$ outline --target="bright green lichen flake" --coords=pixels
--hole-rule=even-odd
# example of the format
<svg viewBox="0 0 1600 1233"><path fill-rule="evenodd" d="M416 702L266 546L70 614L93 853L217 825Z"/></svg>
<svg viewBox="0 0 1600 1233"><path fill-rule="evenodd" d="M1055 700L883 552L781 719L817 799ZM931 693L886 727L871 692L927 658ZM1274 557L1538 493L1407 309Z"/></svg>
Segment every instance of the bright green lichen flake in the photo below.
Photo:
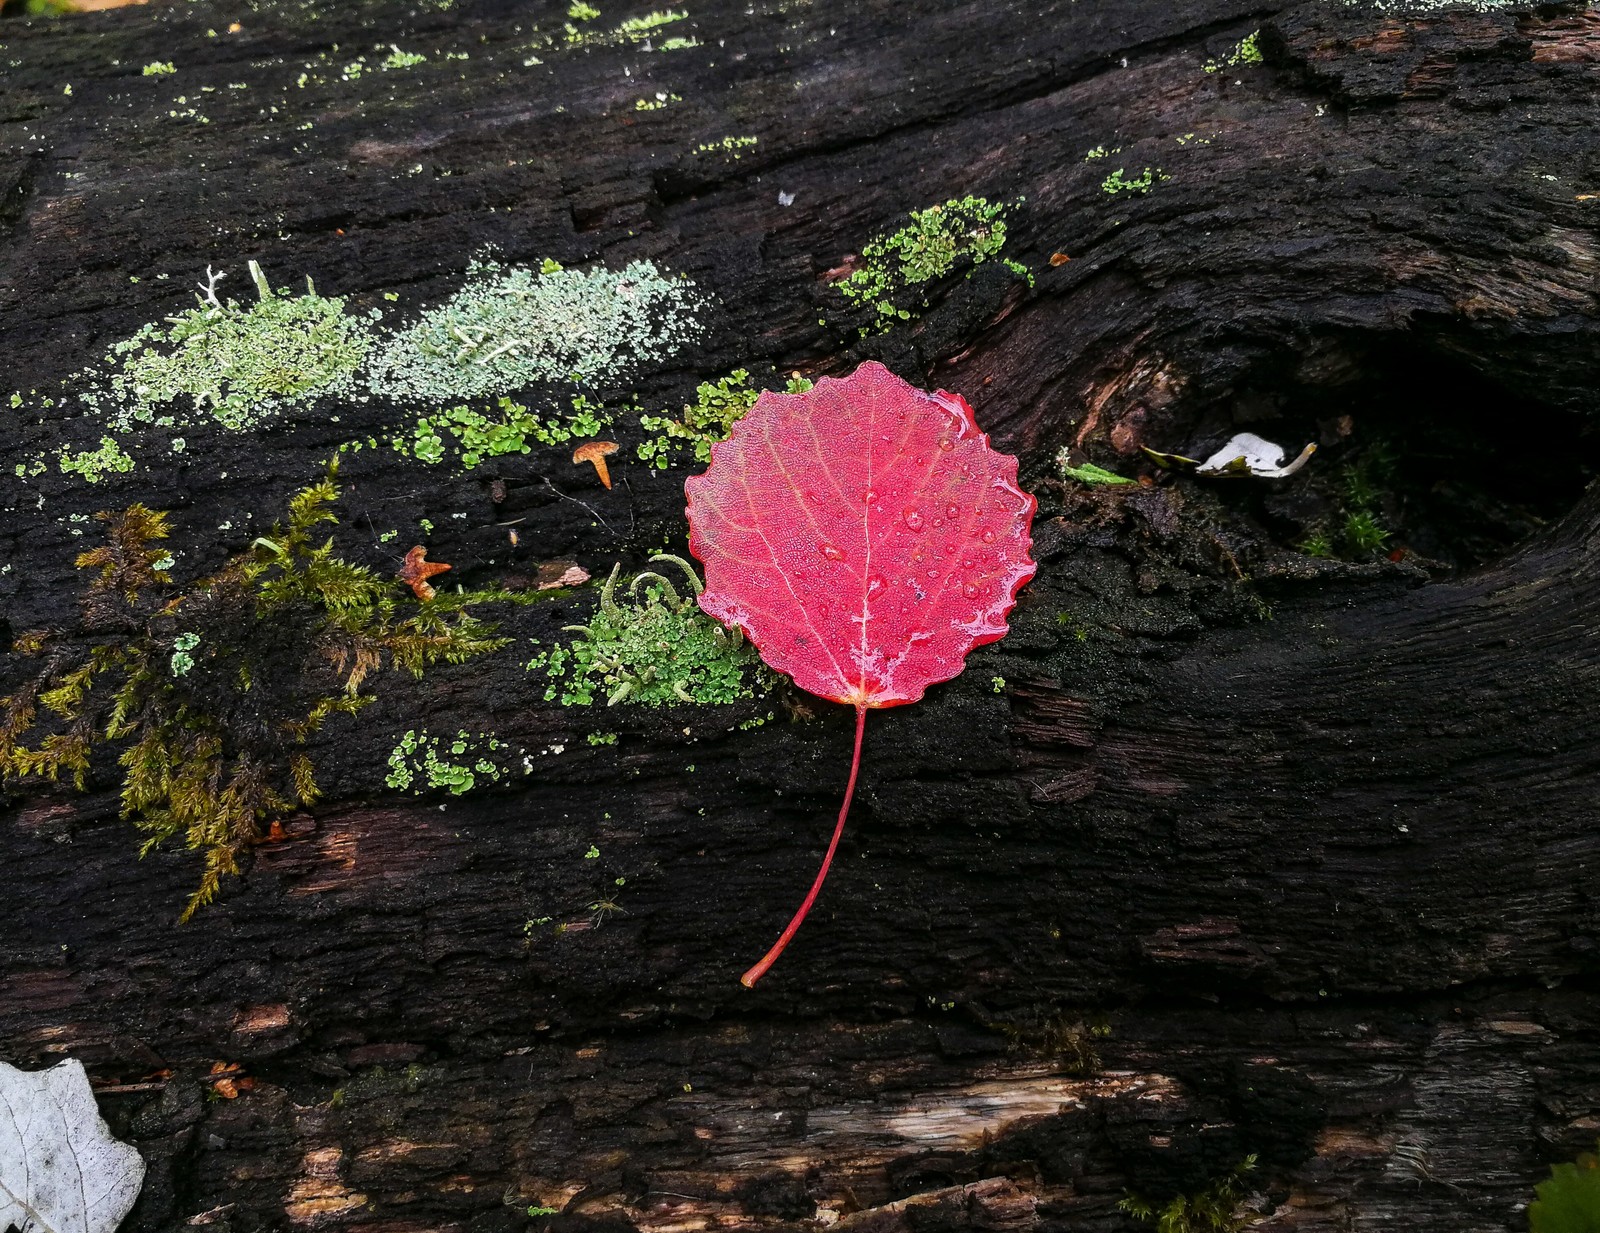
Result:
<svg viewBox="0 0 1600 1233"><path fill-rule="evenodd" d="M78 475L91 484L98 483L106 474L125 473L134 469L134 460L124 452L119 443L113 437L103 436L97 450L73 453L64 448L58 453L60 470L64 473Z"/></svg>
<svg viewBox="0 0 1600 1233"><path fill-rule="evenodd" d="M569 270L547 261L540 270L473 263L467 285L446 304L425 314L411 329L390 340L372 362L373 391L392 398L437 404L505 394L542 382L592 383L615 379L671 356L695 333L698 302L689 279L669 277L652 262L640 259L615 272L605 268Z"/></svg>
<svg viewBox="0 0 1600 1233"><path fill-rule="evenodd" d="M344 299L319 296L309 280L304 296L273 290L256 262L249 263L259 302L247 307L218 299L215 288L222 275L212 275L195 308L145 327L109 350L106 375L79 395L83 402L101 411L118 432L192 410L210 416L226 429L246 432L284 409L328 395L349 394L372 341L368 324L345 313Z"/></svg>
<svg viewBox="0 0 1600 1233"><path fill-rule="evenodd" d="M1258 44L1260 32L1258 29L1242 40L1225 56L1208 60L1201 66L1206 73L1215 73L1244 64L1259 65L1265 61Z"/></svg>
<svg viewBox="0 0 1600 1233"><path fill-rule="evenodd" d="M492 411L485 413L464 405L447 408L419 419L410 434L393 438L394 450L430 464L443 462L451 451L451 438L459 454L461 468L472 469L486 459L511 454L530 454L534 444L553 446L595 436L610 423L610 417L582 396L573 399L571 415L543 419L523 405L501 395Z"/></svg>
<svg viewBox="0 0 1600 1233"><path fill-rule="evenodd" d="M385 781L387 786L417 794L430 790L442 790L456 796L463 795L477 786L480 777L496 783L512 769L506 762L509 747L493 733L470 734L462 729L452 739L431 735L424 729L407 731L399 740L386 761L390 769ZM524 757L524 772L530 769Z"/></svg>

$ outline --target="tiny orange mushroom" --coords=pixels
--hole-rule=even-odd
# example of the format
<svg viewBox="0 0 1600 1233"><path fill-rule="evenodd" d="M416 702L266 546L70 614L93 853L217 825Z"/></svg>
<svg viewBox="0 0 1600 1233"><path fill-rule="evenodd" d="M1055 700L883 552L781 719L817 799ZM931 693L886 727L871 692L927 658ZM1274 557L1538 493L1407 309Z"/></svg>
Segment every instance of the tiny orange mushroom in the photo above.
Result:
<svg viewBox="0 0 1600 1233"><path fill-rule="evenodd" d="M587 462L592 464L602 484L609 490L612 485L606 458L620 450L618 444L611 441L591 441L578 446L572 456L573 464L579 464Z"/></svg>
<svg viewBox="0 0 1600 1233"><path fill-rule="evenodd" d="M417 544L407 553L402 567L398 572L399 579L410 586L415 596L420 600L431 600L436 592L426 579L453 568L448 564L425 561L426 547Z"/></svg>

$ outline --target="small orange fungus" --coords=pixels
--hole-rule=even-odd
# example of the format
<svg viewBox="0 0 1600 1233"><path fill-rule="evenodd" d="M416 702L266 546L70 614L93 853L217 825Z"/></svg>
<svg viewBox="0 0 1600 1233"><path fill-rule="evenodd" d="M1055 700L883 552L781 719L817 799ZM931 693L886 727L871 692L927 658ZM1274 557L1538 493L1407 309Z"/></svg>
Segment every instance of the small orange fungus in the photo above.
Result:
<svg viewBox="0 0 1600 1233"><path fill-rule="evenodd" d="M618 452L619 448L617 443L610 441L591 441L578 446L571 457L574 464L589 463L593 465L602 484L609 490L612 485L606 458Z"/></svg>

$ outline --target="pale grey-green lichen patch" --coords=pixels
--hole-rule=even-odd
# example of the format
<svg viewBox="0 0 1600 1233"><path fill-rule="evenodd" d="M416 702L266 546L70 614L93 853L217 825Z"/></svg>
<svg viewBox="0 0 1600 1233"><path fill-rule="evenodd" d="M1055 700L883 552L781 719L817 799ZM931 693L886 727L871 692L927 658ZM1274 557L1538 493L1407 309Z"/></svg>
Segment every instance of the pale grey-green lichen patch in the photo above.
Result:
<svg viewBox="0 0 1600 1233"><path fill-rule="evenodd" d="M699 298L687 277L672 278L649 260L637 260L620 269L568 270L549 261L539 270L474 262L466 285L447 303L425 314L412 328L391 338L371 360L372 391L384 396L436 405L454 400L496 396L546 382L594 383L619 379L672 356L696 333Z"/></svg>

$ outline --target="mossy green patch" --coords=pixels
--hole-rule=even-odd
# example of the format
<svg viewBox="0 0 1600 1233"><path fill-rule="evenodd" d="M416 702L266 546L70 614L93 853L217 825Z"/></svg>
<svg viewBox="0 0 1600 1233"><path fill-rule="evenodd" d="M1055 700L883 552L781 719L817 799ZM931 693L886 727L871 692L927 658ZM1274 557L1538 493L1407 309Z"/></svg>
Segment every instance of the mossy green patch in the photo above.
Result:
<svg viewBox="0 0 1600 1233"><path fill-rule="evenodd" d="M1242 64L1259 65L1265 61L1258 44L1260 31L1256 30L1242 40L1224 56L1207 60L1202 66L1204 71L1210 74L1237 67Z"/></svg>
<svg viewBox="0 0 1600 1233"><path fill-rule="evenodd" d="M1255 1221L1255 1214L1244 1210L1243 1203L1247 1193L1246 1180L1256 1166L1257 1156L1251 1155L1209 1186L1192 1194L1175 1196L1161 1205L1137 1194L1129 1194L1118 1204L1119 1208L1140 1222L1154 1225L1159 1233L1236 1233Z"/></svg>
<svg viewBox="0 0 1600 1233"><path fill-rule="evenodd" d="M700 144L696 148L696 153L718 153L731 155L735 160L740 159L744 151L758 145L758 138L751 136L727 136L715 141Z"/></svg>
<svg viewBox="0 0 1600 1233"><path fill-rule="evenodd" d="M1148 194L1157 183L1172 178L1158 168L1145 167L1140 175L1131 178L1127 176L1124 168L1118 168L1102 181L1101 188L1104 193L1115 196L1127 193Z"/></svg>
<svg viewBox="0 0 1600 1233"><path fill-rule="evenodd" d="M427 56L423 54L404 51L394 44L390 44L390 50L391 54L382 61L380 67L385 71L410 68L427 62Z"/></svg>
<svg viewBox="0 0 1600 1233"><path fill-rule="evenodd" d="M682 703L723 704L754 697L770 688L775 680L756 652L737 632L731 633L700 611L692 594L684 597L664 574L649 571L634 578L626 598L619 603L615 593L620 565L602 588L599 607L587 625L566 627L578 635L569 646L557 646L535 656L527 666L530 671L542 671L549 681L544 699L570 706L588 706L603 698L608 706L623 702L656 706ZM661 553L651 561L678 566L696 595L703 585L691 566L681 558Z"/></svg>
<svg viewBox="0 0 1600 1233"><path fill-rule="evenodd" d="M419 602L392 579L335 556L331 537L317 544L319 524L336 520L334 473L292 497L287 518L216 572L179 591L172 584L173 554L160 545L170 534L169 516L139 504L100 516L108 525L106 544L76 557L78 568L95 572L83 599L84 627L98 632L92 640L72 640L51 630L24 633L12 649L40 665L0 706L0 779L55 778L66 772L83 789L96 745L120 747L122 812L150 836L143 850L178 835L203 857L203 874L182 919L215 897L224 876L237 873L240 855L263 837L262 822L319 796L305 742L333 715L355 715L375 698L361 689L388 664L419 674L439 659L456 664L505 644L467 606L487 596L458 592ZM22 740L38 726L46 730L31 748Z"/></svg>

